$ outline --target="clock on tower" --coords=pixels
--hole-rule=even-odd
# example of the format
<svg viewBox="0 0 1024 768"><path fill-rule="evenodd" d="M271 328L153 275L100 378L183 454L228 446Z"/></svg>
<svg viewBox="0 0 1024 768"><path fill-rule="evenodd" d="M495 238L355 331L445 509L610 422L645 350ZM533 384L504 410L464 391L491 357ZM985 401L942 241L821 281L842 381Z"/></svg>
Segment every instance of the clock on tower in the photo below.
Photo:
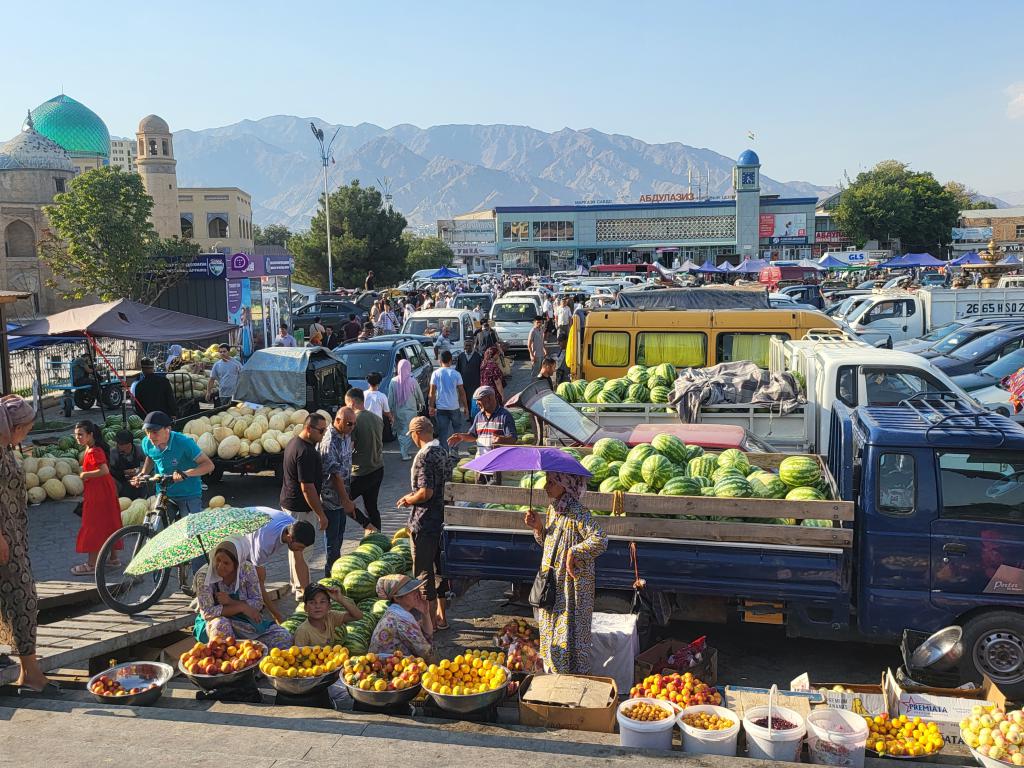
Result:
<svg viewBox="0 0 1024 768"><path fill-rule="evenodd" d="M756 181L756 176L755 171L751 170L744 170L741 174L741 186L751 186L755 185Z"/></svg>

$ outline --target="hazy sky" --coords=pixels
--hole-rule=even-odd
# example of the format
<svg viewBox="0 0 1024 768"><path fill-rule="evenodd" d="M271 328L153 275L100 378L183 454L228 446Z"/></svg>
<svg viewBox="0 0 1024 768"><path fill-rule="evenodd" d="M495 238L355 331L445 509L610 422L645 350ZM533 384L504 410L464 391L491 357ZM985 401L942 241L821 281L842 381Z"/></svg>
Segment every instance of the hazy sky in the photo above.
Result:
<svg viewBox="0 0 1024 768"><path fill-rule="evenodd" d="M206 128L274 114L293 114L349 124L517 123L545 130L593 128L653 142L677 141L734 156L750 144L758 151L767 176L830 185L885 158L897 158L945 179L956 178L988 194L1024 189L1024 2L1018 0L842 1L631 1L394 2L105 2L89 4L59 0L38 4L0 0L5 76L0 82L0 141L16 133L27 110L62 90L98 112L113 134L133 135L140 117L153 111L168 120L173 130ZM45 33L11 34L43 26Z"/></svg>

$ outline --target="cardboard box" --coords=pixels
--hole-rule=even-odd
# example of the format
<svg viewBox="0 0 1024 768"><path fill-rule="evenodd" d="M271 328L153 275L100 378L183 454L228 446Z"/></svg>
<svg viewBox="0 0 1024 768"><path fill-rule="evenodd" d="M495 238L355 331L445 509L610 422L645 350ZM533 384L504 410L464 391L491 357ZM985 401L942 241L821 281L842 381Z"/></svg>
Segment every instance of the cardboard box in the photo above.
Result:
<svg viewBox="0 0 1024 768"><path fill-rule="evenodd" d="M520 725L610 733L615 733L618 696L616 684L613 678L576 675L549 674L528 676L522 683L519 693Z"/></svg>
<svg viewBox="0 0 1024 768"><path fill-rule="evenodd" d="M717 649L710 646L706 646L702 661L694 667L687 670L666 669L662 666L677 649L686 647L690 642L672 639L668 639L660 642L636 656L634 663L634 683L638 683L646 677L653 674L664 673L670 674L676 672L682 673L689 672L706 684L713 686L717 683Z"/></svg>
<svg viewBox="0 0 1024 768"><path fill-rule="evenodd" d="M731 710L742 718L748 709L769 704L770 689L735 686L725 686L723 706ZM815 692L804 693L779 691L775 699L775 704L794 710L804 718L810 715L812 700L816 699L820 702L823 698Z"/></svg>
<svg viewBox="0 0 1024 768"><path fill-rule="evenodd" d="M810 691L823 693L826 708L847 710L858 714L875 715L888 713L888 701L884 687L884 674L879 685L871 685L825 682L813 682L809 680L809 675L805 673L792 681L790 685L790 691ZM844 688L842 692L831 690L838 686Z"/></svg>
<svg viewBox="0 0 1024 768"><path fill-rule="evenodd" d="M904 714L910 717L918 716L927 721L936 722L947 744L956 745L962 744L959 734L959 722L969 715L974 705L1006 707L1006 696L986 677L981 688L972 690L919 688L909 691L901 688L891 670L887 670L884 682L890 716L896 716Z"/></svg>

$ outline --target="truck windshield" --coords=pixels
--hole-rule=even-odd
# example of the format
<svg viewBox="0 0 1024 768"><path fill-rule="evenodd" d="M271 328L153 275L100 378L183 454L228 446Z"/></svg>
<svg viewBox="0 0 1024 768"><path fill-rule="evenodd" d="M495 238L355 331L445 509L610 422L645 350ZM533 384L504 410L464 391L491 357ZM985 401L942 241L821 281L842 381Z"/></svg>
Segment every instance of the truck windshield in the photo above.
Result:
<svg viewBox="0 0 1024 768"><path fill-rule="evenodd" d="M459 317L424 317L418 318L414 315L410 319L406 321L402 329L402 333L406 334L427 335L435 335L440 332L441 327L448 327L453 339L457 339L458 335L459 321Z"/></svg>
<svg viewBox="0 0 1024 768"><path fill-rule="evenodd" d="M578 443L583 444L589 443L590 439L598 430L599 426L571 405L548 389L547 393L537 396L524 398L520 402L522 406L558 431L568 436Z"/></svg>
<svg viewBox="0 0 1024 768"><path fill-rule="evenodd" d="M492 311L491 320L495 322L510 322L512 323L521 322L525 323L532 322L537 315L538 311L535 302L499 302L493 306Z"/></svg>
<svg viewBox="0 0 1024 768"><path fill-rule="evenodd" d="M348 378L365 380L367 375L372 372L376 372L385 377L390 373L393 361L389 360L390 353L382 350L367 351L362 352L348 351L340 351L336 353L343 358L346 364Z"/></svg>
<svg viewBox="0 0 1024 768"><path fill-rule="evenodd" d="M948 519L962 519L1009 523L1024 523L1024 453L1004 450L963 452L939 452L939 464L942 494L941 517Z"/></svg>
<svg viewBox="0 0 1024 768"><path fill-rule="evenodd" d="M892 406L921 393L950 392L948 386L929 374L918 371L878 368L863 368L868 405Z"/></svg>

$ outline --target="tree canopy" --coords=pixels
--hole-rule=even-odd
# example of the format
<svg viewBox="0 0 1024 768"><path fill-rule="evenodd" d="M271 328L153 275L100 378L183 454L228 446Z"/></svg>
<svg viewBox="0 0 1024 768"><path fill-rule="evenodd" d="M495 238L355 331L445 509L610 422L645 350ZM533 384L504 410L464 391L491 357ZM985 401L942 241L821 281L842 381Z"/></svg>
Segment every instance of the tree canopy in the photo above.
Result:
<svg viewBox="0 0 1024 768"><path fill-rule="evenodd" d="M253 231L254 244L259 246L272 245L286 247L288 240L293 234L288 227L282 224L272 224L265 227L254 226Z"/></svg>
<svg viewBox="0 0 1024 768"><path fill-rule="evenodd" d="M833 216L839 227L858 244L871 240L890 240L899 238L905 251L927 251L950 241L952 227L956 226L959 214L958 198L954 191L943 187L930 172L912 171L907 164L894 160L887 160L860 174L843 190Z"/></svg>
<svg viewBox="0 0 1024 768"><path fill-rule="evenodd" d="M426 237L421 237L410 234L405 234L404 238L407 245L406 276L410 276L418 270L435 269L451 265L454 259L454 254L451 248L436 236Z"/></svg>
<svg viewBox="0 0 1024 768"><path fill-rule="evenodd" d="M945 184L945 189L953 195L957 202L957 206L959 210L975 210L988 209L996 207L993 203L979 196L976 191L957 181L950 181Z"/></svg>
<svg viewBox="0 0 1024 768"><path fill-rule="evenodd" d="M154 204L137 173L128 173L117 167L108 166L90 170L72 179L66 192L56 195L53 204L44 209L53 232L40 243L40 257L55 276L50 285L64 297L79 299L93 294L103 302L126 298L149 304L185 275L187 266L199 252L199 246L188 240L159 238L149 219Z"/></svg>
<svg viewBox="0 0 1024 768"><path fill-rule="evenodd" d="M401 236L407 222L403 215L386 206L379 191L372 187L362 187L357 179L341 187L330 194L331 241L335 288L362 286L367 272L374 271L378 286L396 283L405 276L407 245ZM293 235L288 241L288 247L295 257L295 279L314 286L328 287L328 275L324 199L322 195L319 208L308 232Z"/></svg>

